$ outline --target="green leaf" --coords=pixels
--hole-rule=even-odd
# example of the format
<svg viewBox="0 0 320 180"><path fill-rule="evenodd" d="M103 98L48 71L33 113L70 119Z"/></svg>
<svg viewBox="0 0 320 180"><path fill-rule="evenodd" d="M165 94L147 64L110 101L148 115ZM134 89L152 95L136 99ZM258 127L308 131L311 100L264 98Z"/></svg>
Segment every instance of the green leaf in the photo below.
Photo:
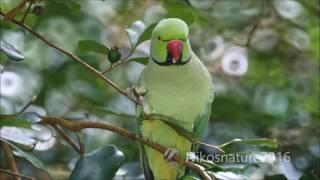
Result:
<svg viewBox="0 0 320 180"><path fill-rule="evenodd" d="M113 47L115 48L111 48L109 51L108 56L108 60L111 62L109 63L114 63L120 60L121 56L121 52L120 54L119 49L118 47Z"/></svg>
<svg viewBox="0 0 320 180"><path fill-rule="evenodd" d="M151 24L147 27L145 27L145 24L141 21L140 20L132 23L126 30L126 32L131 44L131 48L134 50L139 44L146 40L150 39L151 35L153 30L156 25L156 23Z"/></svg>
<svg viewBox="0 0 320 180"><path fill-rule="evenodd" d="M185 23L189 25L193 23L195 18L194 17L193 13L191 12L193 11L187 10L184 11L177 15L177 19L178 18L182 19Z"/></svg>
<svg viewBox="0 0 320 180"><path fill-rule="evenodd" d="M109 146L102 147L95 150L90 153L85 155L78 160L75 167L72 172L69 179L72 180L86 180L90 179L95 180L112 179L115 174L120 167L124 162L124 154L113 145L107 145Z"/></svg>
<svg viewBox="0 0 320 180"><path fill-rule="evenodd" d="M22 128L31 129L31 122L25 119L14 116L10 116L12 117L6 117L0 120L0 127L7 126L14 127L18 127Z"/></svg>
<svg viewBox="0 0 320 180"><path fill-rule="evenodd" d="M299 180L319 180L320 178L318 177L317 176L315 173L311 172L307 172L305 173L301 176Z"/></svg>
<svg viewBox="0 0 320 180"><path fill-rule="evenodd" d="M158 23L153 23L149 25L140 36L138 41L136 45L137 46L141 43L145 41L150 39L152 34L152 32L154 28L157 24Z"/></svg>
<svg viewBox="0 0 320 180"><path fill-rule="evenodd" d="M110 51L109 48L95 41L91 40L82 40L78 42L78 50L81 52L92 52L99 53L105 55L107 55L109 52Z"/></svg>
<svg viewBox="0 0 320 180"><path fill-rule="evenodd" d="M204 160L205 159L201 160L198 162L196 163L204 167L206 167L207 172L208 171L212 171L214 172L218 171L222 171L223 169L219 166L213 162L212 161Z"/></svg>
<svg viewBox="0 0 320 180"><path fill-rule="evenodd" d="M168 12L167 17L174 18L179 18L186 22L186 24L190 25L191 24L194 22L197 13L193 13L195 12L194 9L191 4L186 1L165 1L164 4L164 6Z"/></svg>
<svg viewBox="0 0 320 180"><path fill-rule="evenodd" d="M80 11L81 7L82 6L78 3L72 0L63 0L62 2L72 9L73 10Z"/></svg>
<svg viewBox="0 0 320 180"><path fill-rule="evenodd" d="M262 146L272 148L276 148L278 147L277 140L275 139L270 139L263 138L259 139L234 139L219 146L217 147L222 148L231 144L237 143L240 144L254 145L258 146Z"/></svg>
<svg viewBox="0 0 320 180"><path fill-rule="evenodd" d="M245 179L243 175L234 173L235 172L227 171L222 171L218 172L214 172L212 173L216 179L222 180L226 180L241 179Z"/></svg>
<svg viewBox="0 0 320 180"><path fill-rule="evenodd" d="M47 167L37 158L33 155L29 153L22 150L14 144L9 141L6 140L2 138L0 138L1 141L5 142L10 145L13 149L17 151L16 153L15 151L15 155L19 156L26 159L27 160L31 163L36 167L45 171L47 171Z"/></svg>
<svg viewBox="0 0 320 180"><path fill-rule="evenodd" d="M287 178L282 174L274 174L276 175L265 176L264 179L267 180L287 180Z"/></svg>
<svg viewBox="0 0 320 180"><path fill-rule="evenodd" d="M177 180L201 180L199 178L191 175L186 175L182 177Z"/></svg>
<svg viewBox="0 0 320 180"><path fill-rule="evenodd" d="M1 39L0 40L0 50L10 59L14 61L20 61L24 59L24 57L20 51L18 50L12 45L5 41Z"/></svg>
<svg viewBox="0 0 320 180"><path fill-rule="evenodd" d="M102 107L97 107L93 109L99 112L112 115L125 117L132 118L138 118L134 115L127 114L116 112L108 108Z"/></svg>
<svg viewBox="0 0 320 180"><path fill-rule="evenodd" d="M137 58L132 58L127 61L139 63L143 65L146 65L148 63L149 57L135 57Z"/></svg>

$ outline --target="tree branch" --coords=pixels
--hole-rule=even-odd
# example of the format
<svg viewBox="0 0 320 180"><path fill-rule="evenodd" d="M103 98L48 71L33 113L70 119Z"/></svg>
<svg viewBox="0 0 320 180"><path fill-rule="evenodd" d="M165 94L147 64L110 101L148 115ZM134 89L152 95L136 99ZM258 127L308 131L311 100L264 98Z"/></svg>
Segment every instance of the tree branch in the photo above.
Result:
<svg viewBox="0 0 320 180"><path fill-rule="evenodd" d="M17 115L23 113L30 105L36 101L37 97L38 96L33 96L31 100L25 105L20 109L22 110L18 110L20 111L14 114Z"/></svg>
<svg viewBox="0 0 320 180"><path fill-rule="evenodd" d="M4 19L10 21L8 20L12 20L20 10L24 7L27 2L29 2L29 0L24 0L21 2L15 7L9 11L5 14L2 15L4 15Z"/></svg>
<svg viewBox="0 0 320 180"><path fill-rule="evenodd" d="M84 154L82 153L81 153L80 149L73 141L63 130L61 127L55 124L50 125L57 131L70 146L82 156Z"/></svg>
<svg viewBox="0 0 320 180"><path fill-rule="evenodd" d="M5 155L7 160L8 160L8 161L11 171L17 174L19 174L16 164L16 162L11 149L10 145L5 142L2 142L1 144ZM22 179L18 176L17 176L13 179L17 180L21 180Z"/></svg>
<svg viewBox="0 0 320 180"><path fill-rule="evenodd" d="M57 117L48 116L44 116L40 122L40 123L50 125L58 125L60 126L76 132L89 128L102 129L114 132L121 135L126 137L133 141L138 141L151 147L164 155L166 148L160 145L144 139L138 135L129 131L125 129L114 126L106 123L90 121L86 120L73 122L74 121L67 120ZM200 175L202 179L207 180L211 180L212 178L206 173L204 168L198 165L188 161L183 160L178 156L174 156L173 160L182 165L186 166Z"/></svg>
<svg viewBox="0 0 320 180"><path fill-rule="evenodd" d="M33 3L31 0L29 3L29 5L22 18L22 19L20 20L23 24L28 14Z"/></svg>
<svg viewBox="0 0 320 180"><path fill-rule="evenodd" d="M264 18L265 12L265 2L264 0L260 0L260 8L261 12L257 20L249 27L244 28L240 34L240 37L241 35L245 36L245 38L244 42L241 42L241 37L238 41L236 38L232 38L234 44L241 46L243 46L248 47L255 31L256 31L265 17Z"/></svg>
<svg viewBox="0 0 320 180"><path fill-rule="evenodd" d="M12 20L10 21L26 30L33 35L49 46L55 49L64 54L73 60L79 63L87 69L87 70L92 72L102 79L110 85L121 94L125 96L129 99L137 104L138 104L132 97L128 96L126 92L119 88L112 80L107 77L102 73L97 70L88 64L83 60L72 53L67 51L60 47L48 41L46 38L30 28L29 26L21 22L14 19L10 19ZM0 11L0 15L4 16L4 13Z"/></svg>
<svg viewBox="0 0 320 180"><path fill-rule="evenodd" d="M16 116L23 113L34 101L35 103L35 101L37 97L35 96L33 96L31 100L26 103L18 112L11 114L0 114L0 119L2 119L6 117L9 117Z"/></svg>
<svg viewBox="0 0 320 180"><path fill-rule="evenodd" d="M28 176L18 173L10 171L11 170L0 169L0 172L4 173L9 174L15 177L20 177L24 179L31 180L36 180L36 178Z"/></svg>
<svg viewBox="0 0 320 180"><path fill-rule="evenodd" d="M81 133L82 132L76 132L76 136L78 141L80 153L82 156L85 152L85 149L84 144L83 137Z"/></svg>

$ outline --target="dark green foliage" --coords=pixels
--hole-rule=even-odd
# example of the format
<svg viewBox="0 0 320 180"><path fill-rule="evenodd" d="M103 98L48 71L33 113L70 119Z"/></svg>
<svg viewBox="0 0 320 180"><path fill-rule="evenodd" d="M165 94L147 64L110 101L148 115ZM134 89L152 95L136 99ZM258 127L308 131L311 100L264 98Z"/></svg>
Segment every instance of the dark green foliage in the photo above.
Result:
<svg viewBox="0 0 320 180"><path fill-rule="evenodd" d="M151 35L152 32L156 24L157 23L154 23L146 27L143 26L145 26L142 21L134 21L126 30L126 32L131 44L131 48L134 50L139 44L146 40L150 39Z"/></svg>
<svg viewBox="0 0 320 180"><path fill-rule="evenodd" d="M23 150L13 143L10 142L2 138L0 138L0 141L2 141L8 144L17 152L16 154L21 157L25 159L35 166L36 167L42 170L47 171L47 166L40 161L37 157L30 153L24 150Z"/></svg>
<svg viewBox="0 0 320 180"><path fill-rule="evenodd" d="M253 175L259 174L258 179L286 179L287 173L304 174L300 179L319 179L319 128L320 110L319 49L320 45L319 6L318 0L280 1L282 0L263 1L243 0L235 2L231 0L176 0L154 1L122 0L89 0L85 1L73 0L42 0L41 3L33 4L27 17L24 22L31 28L56 45L78 56L100 72L130 55L128 62L105 74L123 90L131 84L136 84L139 79L139 74L149 59L145 41L149 40L154 27L163 18L182 18L190 27L189 39L193 50L211 72L215 86L215 92L210 123L206 124L205 138L201 141L215 146L222 145L227 154L253 154L261 152L284 153L289 152L291 160L279 170L279 159L276 155L277 162L258 162L234 163L202 161L198 163L212 173L224 173L224 178L255 179ZM41 151L13 143L17 139L33 133L40 119L39 113L76 120L87 120L102 121L137 133L137 121L133 115L136 107L102 80L74 61L43 43L31 34L11 22L0 20L1 31L0 74L1 78L0 105L1 114L11 114L19 111L34 94L39 97L23 115L7 118L1 117L1 140L9 143L15 153L20 172L43 180L38 171L47 170L53 178L67 179L70 173L72 179L92 179L92 173L98 179L133 179L141 173L137 168L126 167L121 172L133 171L135 176L115 174L122 163L134 163L138 165L138 145L125 138L109 132L95 129L82 130L85 152L91 152L78 160L76 168L72 171L75 160L80 156L53 130L36 132L50 137L38 142L40 146L49 148ZM247 72L240 76L234 76L225 72L222 67L224 57L233 45L245 51L248 64ZM246 40L246 34L258 21L262 13L263 17L249 41L248 46L237 45L236 39ZM0 1L2 13L6 13L21 1ZM218 150L201 145L200 150L207 155L221 154ZM69 137L77 143L76 134L64 128ZM19 21L26 11L27 5L14 18ZM200 179L193 171L184 178L189 179ZM7 164L2 160L0 169L7 169ZM38 167L36 171L29 174L30 166ZM278 13L282 6L284 14ZM286 9L288 2L294 3ZM258 49L269 45L269 49ZM4 135L11 135L7 140ZM16 133L7 134L11 130ZM116 147L107 144L115 144Z"/></svg>
<svg viewBox="0 0 320 180"><path fill-rule="evenodd" d="M301 176L299 180L319 180L320 179L319 176L312 172L307 172Z"/></svg>
<svg viewBox="0 0 320 180"><path fill-rule="evenodd" d="M78 160L75 167L72 172L69 179L72 180L86 180L90 179L93 180L97 180L112 179L112 178L118 169L123 163L124 161L124 157L123 153L114 146L112 145L107 145L109 146L102 147L95 150L85 155Z"/></svg>
<svg viewBox="0 0 320 180"><path fill-rule="evenodd" d="M108 55L110 51L109 48L95 41L91 40L83 40L78 42L78 49L79 51L84 53L87 52L94 52L99 53L104 55Z"/></svg>
<svg viewBox="0 0 320 180"><path fill-rule="evenodd" d="M25 119L17 117L4 117L6 118L0 117L2 118L0 122L0 127L6 126L13 127L17 127L29 129L31 128L31 122Z"/></svg>
<svg viewBox="0 0 320 180"><path fill-rule="evenodd" d="M269 139L263 138L261 139L234 139L221 145L220 144L220 148L222 148L226 146L230 145L234 143L244 144L248 145L252 145L265 147L274 148L274 149L278 148L278 145L276 139Z"/></svg>
<svg viewBox="0 0 320 180"><path fill-rule="evenodd" d="M280 174L276 174L276 175L265 176L265 180L287 180L287 179L284 175Z"/></svg>
<svg viewBox="0 0 320 180"><path fill-rule="evenodd" d="M60 2L66 4L71 10L80 11L81 7L82 6L78 3L76 2L78 1L71 0L67 0L61 1L57 0L55 1Z"/></svg>
<svg viewBox="0 0 320 180"><path fill-rule="evenodd" d="M136 62L139 63L143 65L146 65L148 63L149 57L138 57L136 58L132 58L128 61L132 62Z"/></svg>
<svg viewBox="0 0 320 180"><path fill-rule="evenodd" d="M145 41L150 39L151 37L152 32L157 23L152 23L154 24L150 24L143 32L139 37L138 41L137 42L134 46L135 47L136 47L141 43Z"/></svg>

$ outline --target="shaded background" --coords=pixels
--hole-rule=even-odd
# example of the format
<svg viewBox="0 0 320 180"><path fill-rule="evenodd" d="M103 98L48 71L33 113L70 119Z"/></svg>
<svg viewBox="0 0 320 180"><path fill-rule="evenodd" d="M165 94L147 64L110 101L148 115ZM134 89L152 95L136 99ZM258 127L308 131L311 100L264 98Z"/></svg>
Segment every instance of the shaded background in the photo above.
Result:
<svg viewBox="0 0 320 180"><path fill-rule="evenodd" d="M277 138L280 145L277 150L240 145L229 146L228 152L290 152L290 162L274 162L221 164L227 173L221 174L226 178L237 179L262 179L273 174L283 174L289 179L298 179L305 172L319 173L320 150L319 137L319 17L320 8L318 0L275 0L271 1L247 0L196 0L166 1L84 0L67 3L60 1L50 1L42 0L41 5L44 11L39 17L31 13L25 22L54 43L74 53L96 68L102 69L108 66L109 62L106 56L94 53L84 53L78 50L77 45L78 41L88 39L97 41L109 47L118 46L124 56L129 53L130 43L125 32L128 25L137 20L143 21L134 25L133 30L140 31L150 24L167 17L180 17L189 23L191 44L193 49L211 72L215 86L215 99L210 122L204 141L213 145L220 144L235 138ZM136 120L95 112L92 107L107 107L115 111L134 114L134 105L100 79L60 53L50 48L23 30L1 20L1 38L15 46L23 53L26 59L18 64L10 60L1 52L1 113L15 113L36 94L38 99L27 111L78 119L86 118L104 121L136 132L137 126ZM50 173L54 179L67 179L79 155L48 128L40 127L37 131L27 132L16 128L2 127L0 136L21 144L30 145L33 141L31 137L37 136L40 140L32 153L48 165ZM130 179L141 177L138 161L138 148L137 144L110 132L91 129L84 131L85 146L87 152L108 144L115 144L125 155L126 164L117 172L116 179ZM130 84L135 84L144 66L138 63L129 63L107 74L111 79L124 89ZM38 170L22 158L18 158L18 167L22 173L46 179L46 174ZM20 1L14 0L1 0L1 10L5 12L16 5ZM138 53L148 55L148 41L138 46ZM201 148L205 153L215 153L211 149ZM6 167L6 163L1 156L1 167ZM82 6L79 10L75 2ZM243 46L248 39L248 46Z"/></svg>

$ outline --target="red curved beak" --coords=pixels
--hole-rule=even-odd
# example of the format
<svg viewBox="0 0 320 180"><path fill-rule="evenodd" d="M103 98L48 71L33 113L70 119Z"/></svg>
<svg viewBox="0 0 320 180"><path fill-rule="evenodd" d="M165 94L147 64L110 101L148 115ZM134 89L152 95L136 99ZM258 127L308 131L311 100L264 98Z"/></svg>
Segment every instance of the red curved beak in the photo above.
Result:
<svg viewBox="0 0 320 180"><path fill-rule="evenodd" d="M173 59L172 58L173 63L175 63L180 59L182 51L182 48L183 44L181 40L170 40L167 45L167 49L170 55L171 55Z"/></svg>

